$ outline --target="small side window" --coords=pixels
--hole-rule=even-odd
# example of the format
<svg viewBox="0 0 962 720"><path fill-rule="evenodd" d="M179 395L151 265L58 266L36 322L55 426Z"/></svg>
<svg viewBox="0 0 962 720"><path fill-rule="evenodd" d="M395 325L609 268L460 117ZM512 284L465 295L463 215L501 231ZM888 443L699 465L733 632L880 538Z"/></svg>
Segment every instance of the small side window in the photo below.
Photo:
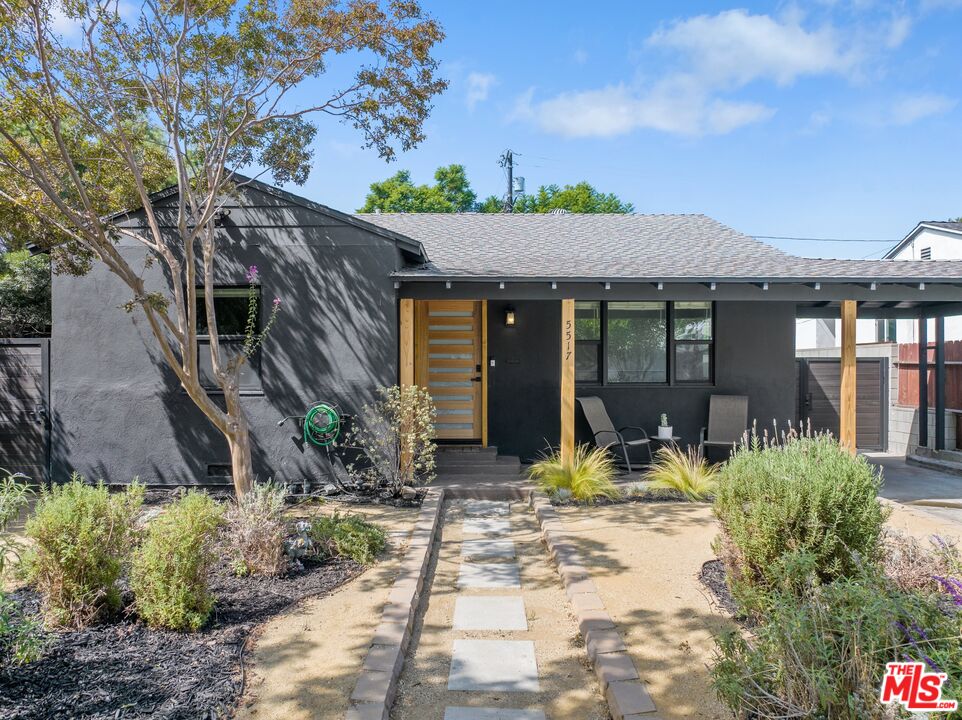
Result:
<svg viewBox="0 0 962 720"><path fill-rule="evenodd" d="M250 289L245 287L219 287L214 289L214 304L221 350L229 358L243 351L248 319ZM213 375L210 351L210 338L205 309L205 292L203 288L197 288L197 299L198 363L202 382L205 388L214 389L218 387ZM240 389L245 390L261 390L260 360L262 348L242 366L240 374ZM256 288L256 294L258 311L260 308L260 289ZM255 332L261 330L259 312L255 327Z"/></svg>

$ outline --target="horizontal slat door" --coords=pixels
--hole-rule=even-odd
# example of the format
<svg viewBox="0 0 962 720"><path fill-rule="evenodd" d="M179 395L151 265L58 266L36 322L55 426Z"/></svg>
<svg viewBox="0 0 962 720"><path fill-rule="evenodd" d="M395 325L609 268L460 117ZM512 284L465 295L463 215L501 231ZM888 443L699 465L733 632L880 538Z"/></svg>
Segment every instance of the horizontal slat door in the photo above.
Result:
<svg viewBox="0 0 962 720"><path fill-rule="evenodd" d="M481 392L480 303L475 301L432 301L418 301L416 317L416 376L418 384L428 389L436 406L436 438L443 440L480 440Z"/></svg>
<svg viewBox="0 0 962 720"><path fill-rule="evenodd" d="M23 473L39 483L46 479L46 397L44 377L47 340L32 341L0 341L0 467L7 471Z"/></svg>

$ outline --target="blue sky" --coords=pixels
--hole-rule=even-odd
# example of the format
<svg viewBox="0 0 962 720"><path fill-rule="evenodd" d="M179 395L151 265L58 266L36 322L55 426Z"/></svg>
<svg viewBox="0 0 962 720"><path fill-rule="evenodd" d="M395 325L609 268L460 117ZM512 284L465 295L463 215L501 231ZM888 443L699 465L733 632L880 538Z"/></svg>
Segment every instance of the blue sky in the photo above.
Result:
<svg viewBox="0 0 962 720"><path fill-rule="evenodd" d="M448 35L436 54L451 88L438 100L426 126L427 142L388 165L361 146L357 131L321 117L312 175L304 188L290 188L338 209L353 210L360 205L370 183L404 168L419 182L429 182L437 165L463 163L478 195L502 194L505 180L497 158L506 147L514 150L529 191L541 184L588 181L601 190L614 192L645 213L703 212L749 235L879 239L877 244L772 242L783 249L812 256L873 257L923 219L945 219L962 213L962 0L919 0L912 2L837 1L736 5L670 2L426 2Z"/></svg>

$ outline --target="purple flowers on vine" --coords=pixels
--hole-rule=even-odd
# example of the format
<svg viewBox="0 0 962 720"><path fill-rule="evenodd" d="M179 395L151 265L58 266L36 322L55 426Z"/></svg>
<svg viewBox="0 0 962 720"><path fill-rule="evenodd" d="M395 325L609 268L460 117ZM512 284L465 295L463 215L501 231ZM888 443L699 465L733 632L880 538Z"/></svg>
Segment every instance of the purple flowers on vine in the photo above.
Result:
<svg viewBox="0 0 962 720"><path fill-rule="evenodd" d="M281 300L279 297L275 297L273 301L273 305L275 309L281 304Z"/></svg>
<svg viewBox="0 0 962 720"><path fill-rule="evenodd" d="M248 269L246 275L247 281L252 284L257 278L258 270L256 265L251 265Z"/></svg>

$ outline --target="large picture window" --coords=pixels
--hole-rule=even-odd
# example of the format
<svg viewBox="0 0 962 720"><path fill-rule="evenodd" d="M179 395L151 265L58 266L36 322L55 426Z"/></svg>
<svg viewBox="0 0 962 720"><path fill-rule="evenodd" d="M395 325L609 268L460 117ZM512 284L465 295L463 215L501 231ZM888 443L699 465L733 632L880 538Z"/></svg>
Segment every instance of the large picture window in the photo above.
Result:
<svg viewBox="0 0 962 720"><path fill-rule="evenodd" d="M714 332L712 302L580 301L575 303L576 339L576 381L585 384L707 384L713 382L713 352Z"/></svg>
<svg viewBox="0 0 962 720"><path fill-rule="evenodd" d="M214 304L221 350L226 359L243 351L247 327L250 291L248 287L219 287L214 289ZM202 382L205 388L214 389L218 387L213 375L212 364L209 347L210 339L205 307L205 290L198 287L196 304L197 308L198 360ZM261 390L260 369L260 361L261 349L250 358L240 370L240 386L241 390ZM260 289L256 288L257 298L260 299ZM254 331L260 331L259 322Z"/></svg>

